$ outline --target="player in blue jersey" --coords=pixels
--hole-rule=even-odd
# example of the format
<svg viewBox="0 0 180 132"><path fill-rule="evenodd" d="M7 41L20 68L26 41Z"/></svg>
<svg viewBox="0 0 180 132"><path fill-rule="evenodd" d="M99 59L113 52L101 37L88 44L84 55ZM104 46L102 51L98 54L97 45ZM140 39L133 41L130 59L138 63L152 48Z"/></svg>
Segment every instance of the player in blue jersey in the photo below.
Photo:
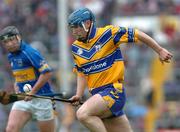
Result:
<svg viewBox="0 0 180 132"><path fill-rule="evenodd" d="M125 27L121 27L110 25L103 27L97 28L95 25L95 18L93 14L89 9L85 8L81 8L71 13L68 19L68 23L72 33L76 40L72 45L72 52L75 64L74 70L77 74L77 90L76 94L71 99L74 103L74 105L78 105L80 100L83 95L86 85L92 95L78 110L76 114L79 121L91 131L94 132L132 132L129 122L126 116L123 111L126 99L125 93L125 89L123 84L124 80L124 63L123 59L119 45L123 43L136 43L137 41L141 41L154 50L159 56L161 62L170 62L172 55L170 52L163 48L153 39L149 36L143 32L137 29Z"/></svg>
<svg viewBox="0 0 180 132"><path fill-rule="evenodd" d="M52 69L51 69L46 61L40 53L35 49L34 49L27 43L22 40L20 34L18 30L15 26L8 26L3 29L0 33L0 42L3 47L8 51L8 59L11 66L12 72L15 79L15 90L17 93L21 92L21 93L25 92L23 88L24 84L29 84L32 86L32 90L27 94L35 95L33 94L48 94L52 93L52 91L51 87L48 82L52 74ZM10 113L6 129L6 132L20 132L21 130L24 126L30 119L34 119L37 120L38 125L41 132L54 132L55 130L54 118L52 105L51 100L37 99L29 97L27 97L22 101L18 101L14 103Z"/></svg>

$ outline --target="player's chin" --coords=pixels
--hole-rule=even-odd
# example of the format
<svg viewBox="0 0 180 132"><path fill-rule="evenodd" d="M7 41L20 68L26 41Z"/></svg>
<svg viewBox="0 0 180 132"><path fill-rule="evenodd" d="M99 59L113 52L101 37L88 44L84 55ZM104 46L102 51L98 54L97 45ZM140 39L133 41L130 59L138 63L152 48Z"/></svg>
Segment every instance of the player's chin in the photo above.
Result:
<svg viewBox="0 0 180 132"><path fill-rule="evenodd" d="M82 42L86 40L87 39L83 37L79 37L77 40Z"/></svg>
<svg viewBox="0 0 180 132"><path fill-rule="evenodd" d="M6 50L9 52L16 52L18 50L15 48L10 48Z"/></svg>

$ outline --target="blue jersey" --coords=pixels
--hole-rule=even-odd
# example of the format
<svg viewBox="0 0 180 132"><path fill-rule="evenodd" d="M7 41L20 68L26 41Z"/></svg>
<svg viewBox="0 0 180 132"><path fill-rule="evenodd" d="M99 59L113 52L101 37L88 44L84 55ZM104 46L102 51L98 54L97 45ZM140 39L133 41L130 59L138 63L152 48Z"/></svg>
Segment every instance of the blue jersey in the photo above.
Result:
<svg viewBox="0 0 180 132"><path fill-rule="evenodd" d="M8 56L9 63L10 63L13 74L14 77L18 87L19 87L19 92L24 92L23 88L24 84L29 84L33 87L34 85L37 81L40 75L46 72L48 72L52 70L40 53L35 49L34 49L29 45L26 43L22 41L20 46L20 50L14 53L9 53ZM51 87L50 86L48 82L41 88L40 88L38 92L36 93L39 94L52 93Z"/></svg>

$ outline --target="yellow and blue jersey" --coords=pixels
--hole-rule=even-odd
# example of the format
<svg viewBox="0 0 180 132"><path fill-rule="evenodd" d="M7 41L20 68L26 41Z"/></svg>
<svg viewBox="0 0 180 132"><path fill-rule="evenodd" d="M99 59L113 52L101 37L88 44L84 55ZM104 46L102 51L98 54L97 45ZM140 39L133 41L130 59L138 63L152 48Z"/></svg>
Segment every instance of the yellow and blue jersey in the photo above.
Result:
<svg viewBox="0 0 180 132"><path fill-rule="evenodd" d="M8 55L8 59L11 66L12 72L20 92L24 92L23 89L24 84L28 83L29 84L33 87L34 85L37 81L40 75L46 72L48 72L52 70L46 61L42 56L37 50L32 48L31 46L26 43L22 41L20 46L20 50L14 53L9 53ZM52 91L50 86L48 82L36 93L39 94L52 93Z"/></svg>
<svg viewBox="0 0 180 132"><path fill-rule="evenodd" d="M135 42L138 41L137 33L138 31L137 29L122 27L116 27L112 25L108 25L108 26L100 28L96 28L95 26L92 26L90 33L88 37L88 41L85 43L76 40L72 45L72 52L74 59L75 64L74 69L74 70L78 75L82 75L83 74L86 76L89 90L91 91L99 87L114 83L123 82L124 80L124 74L125 70L123 58L119 45L123 43Z"/></svg>

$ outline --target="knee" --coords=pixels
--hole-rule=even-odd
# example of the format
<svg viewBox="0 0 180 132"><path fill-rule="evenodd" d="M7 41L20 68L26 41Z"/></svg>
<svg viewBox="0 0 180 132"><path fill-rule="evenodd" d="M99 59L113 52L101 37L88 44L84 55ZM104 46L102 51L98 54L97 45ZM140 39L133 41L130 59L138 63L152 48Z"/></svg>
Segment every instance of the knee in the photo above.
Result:
<svg viewBox="0 0 180 132"><path fill-rule="evenodd" d="M89 116L87 111L86 110L82 108L81 110L81 108L77 110L79 111L76 112L76 116L79 121L82 122L83 122L88 119L88 115Z"/></svg>

